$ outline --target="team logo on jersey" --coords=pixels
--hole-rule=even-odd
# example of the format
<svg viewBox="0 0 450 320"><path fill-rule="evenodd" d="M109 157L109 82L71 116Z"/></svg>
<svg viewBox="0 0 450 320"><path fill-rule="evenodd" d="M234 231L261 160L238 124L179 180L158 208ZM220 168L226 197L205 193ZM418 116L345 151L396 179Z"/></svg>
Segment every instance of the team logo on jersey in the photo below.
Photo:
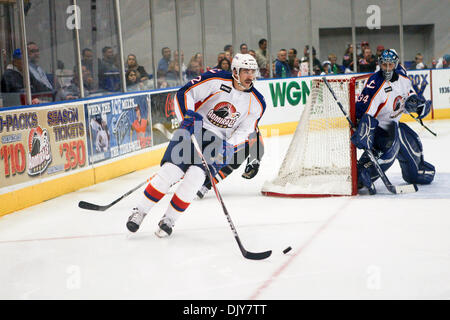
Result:
<svg viewBox="0 0 450 320"><path fill-rule="evenodd" d="M227 102L220 102L212 109L208 112L207 117L210 122L215 125L221 128L232 128L240 116L240 113L236 111L236 109L231 103Z"/></svg>
<svg viewBox="0 0 450 320"><path fill-rule="evenodd" d="M394 101L393 106L393 111L397 111L401 108L403 104L403 100L402 96L397 96Z"/></svg>
<svg viewBox="0 0 450 320"><path fill-rule="evenodd" d="M39 126L30 130L28 142L28 174L31 176L37 175L45 171L48 166L52 160L49 137L47 130L42 128Z"/></svg>

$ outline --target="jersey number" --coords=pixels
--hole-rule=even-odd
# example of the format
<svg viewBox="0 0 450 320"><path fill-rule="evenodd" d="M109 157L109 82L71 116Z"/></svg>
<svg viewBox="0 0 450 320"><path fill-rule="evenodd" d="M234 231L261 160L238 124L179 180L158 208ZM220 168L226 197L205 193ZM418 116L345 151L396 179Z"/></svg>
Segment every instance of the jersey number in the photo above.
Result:
<svg viewBox="0 0 450 320"><path fill-rule="evenodd" d="M363 101L365 105L367 103L369 99L369 95L361 95L363 94L359 95L358 100L357 98L357 102L359 102Z"/></svg>

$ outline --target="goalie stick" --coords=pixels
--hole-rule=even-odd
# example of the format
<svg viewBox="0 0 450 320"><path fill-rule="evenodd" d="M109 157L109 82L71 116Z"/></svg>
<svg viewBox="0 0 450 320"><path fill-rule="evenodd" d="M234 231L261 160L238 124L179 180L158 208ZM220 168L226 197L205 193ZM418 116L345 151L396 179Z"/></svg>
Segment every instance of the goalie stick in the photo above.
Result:
<svg viewBox="0 0 450 320"><path fill-rule="evenodd" d="M423 123L422 119L419 119L413 116L411 113L407 112L411 117L415 120L423 127L428 131L435 136L437 136L437 134L430 129Z"/></svg>
<svg viewBox="0 0 450 320"><path fill-rule="evenodd" d="M407 193L412 193L417 192L418 188L416 184L411 184L398 186L392 185L392 184L382 170L377 161L371 150L367 149L365 150L370 158L376 170L389 192L394 194ZM356 128L349 116L344 109L341 103L337 98L333 90L327 80L326 77L322 77L322 79L326 85L342 112L345 116L350 125L352 130L356 132Z"/></svg>
<svg viewBox="0 0 450 320"><path fill-rule="evenodd" d="M190 135L192 140L195 148L201 159L206 172L211 180L213 188L217 198L221 205L224 213L227 219L231 229L238 244L240 250L243 256L248 259L255 260L260 260L268 258L272 252L271 250L263 252L254 253L246 250L243 246L240 239L236 229L226 208L212 175L207 163L203 155L196 139L194 135Z"/></svg>

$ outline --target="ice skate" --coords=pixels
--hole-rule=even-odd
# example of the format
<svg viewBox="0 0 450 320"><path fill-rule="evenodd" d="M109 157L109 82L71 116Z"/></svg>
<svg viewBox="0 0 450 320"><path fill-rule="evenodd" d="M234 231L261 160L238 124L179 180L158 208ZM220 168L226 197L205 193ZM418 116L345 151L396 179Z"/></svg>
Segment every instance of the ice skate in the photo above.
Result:
<svg viewBox="0 0 450 320"><path fill-rule="evenodd" d="M133 208L131 216L130 216L126 225L128 230L131 232L136 232L139 228L146 215L146 213L141 212L137 209L139 208Z"/></svg>
<svg viewBox="0 0 450 320"><path fill-rule="evenodd" d="M197 193L198 198L201 199L205 196L205 194L211 189L207 188L204 184Z"/></svg>
<svg viewBox="0 0 450 320"><path fill-rule="evenodd" d="M171 218L163 217L163 219L159 222L158 227L159 227L155 234L157 236L160 238L169 237L172 233L172 228L174 227L174 223Z"/></svg>

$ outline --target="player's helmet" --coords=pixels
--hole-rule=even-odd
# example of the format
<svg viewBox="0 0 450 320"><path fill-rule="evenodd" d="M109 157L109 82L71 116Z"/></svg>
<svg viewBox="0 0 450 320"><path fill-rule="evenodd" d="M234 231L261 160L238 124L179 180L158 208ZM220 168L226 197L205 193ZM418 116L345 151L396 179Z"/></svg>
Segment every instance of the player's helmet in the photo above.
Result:
<svg viewBox="0 0 450 320"><path fill-rule="evenodd" d="M394 49L387 49L385 50L384 50L379 58L379 62L381 70L382 70L385 80L388 81L392 78L394 71L397 67L399 62L399 58L398 55ZM383 63L394 63L394 68L391 70L383 70L381 67L382 62Z"/></svg>
<svg viewBox="0 0 450 320"><path fill-rule="evenodd" d="M232 61L231 68L231 70L233 74L233 78L237 81L239 85L243 87L240 81L240 79L239 75L240 69L246 69L255 70L255 72L258 68L258 65L254 57L249 54L243 54L237 53L234 57ZM237 74L237 75L234 74L233 70L236 70ZM253 79L252 86L254 83L255 79Z"/></svg>

